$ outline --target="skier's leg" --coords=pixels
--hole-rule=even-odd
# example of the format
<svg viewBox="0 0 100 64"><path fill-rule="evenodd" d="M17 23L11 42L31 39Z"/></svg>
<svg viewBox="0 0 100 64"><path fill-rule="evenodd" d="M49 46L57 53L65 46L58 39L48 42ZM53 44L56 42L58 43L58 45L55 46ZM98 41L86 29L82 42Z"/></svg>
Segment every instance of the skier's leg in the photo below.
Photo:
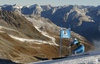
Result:
<svg viewBox="0 0 100 64"><path fill-rule="evenodd" d="M73 51L74 54L79 53L83 53L84 51L84 47L85 46L81 45L79 47L74 50Z"/></svg>

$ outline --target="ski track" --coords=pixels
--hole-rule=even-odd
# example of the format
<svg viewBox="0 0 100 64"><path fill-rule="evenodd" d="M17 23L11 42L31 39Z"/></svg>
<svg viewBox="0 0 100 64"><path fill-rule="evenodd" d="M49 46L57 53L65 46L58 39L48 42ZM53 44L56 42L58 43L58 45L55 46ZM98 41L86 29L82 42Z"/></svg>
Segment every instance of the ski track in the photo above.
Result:
<svg viewBox="0 0 100 64"><path fill-rule="evenodd" d="M54 60L47 60L38 62L30 63L26 63L29 64L100 64L100 53L92 53L92 55L90 51L89 55L84 55L80 56L70 57L62 59Z"/></svg>
<svg viewBox="0 0 100 64"><path fill-rule="evenodd" d="M89 53L89 55L85 55L79 56L70 57L62 59L54 60L47 60L38 62L30 63L26 63L29 64L100 64L100 47L99 49L89 52L85 52L88 53Z"/></svg>

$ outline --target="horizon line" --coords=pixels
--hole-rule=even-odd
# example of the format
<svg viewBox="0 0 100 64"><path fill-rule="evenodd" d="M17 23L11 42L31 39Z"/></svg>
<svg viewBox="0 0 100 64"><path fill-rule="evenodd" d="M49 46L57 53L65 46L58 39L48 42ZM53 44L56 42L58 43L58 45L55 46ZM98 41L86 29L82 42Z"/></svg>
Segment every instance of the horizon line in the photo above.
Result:
<svg viewBox="0 0 100 64"><path fill-rule="evenodd" d="M46 4L31 4L28 6L34 5L38 5L42 6L45 5L58 6L64 6L68 5L79 6L96 6L94 7L100 6L100 5L86 5L74 4L70 4L58 5ZM16 5L23 6L27 6L29 4L24 5L16 4L1 4L0 6L7 5Z"/></svg>

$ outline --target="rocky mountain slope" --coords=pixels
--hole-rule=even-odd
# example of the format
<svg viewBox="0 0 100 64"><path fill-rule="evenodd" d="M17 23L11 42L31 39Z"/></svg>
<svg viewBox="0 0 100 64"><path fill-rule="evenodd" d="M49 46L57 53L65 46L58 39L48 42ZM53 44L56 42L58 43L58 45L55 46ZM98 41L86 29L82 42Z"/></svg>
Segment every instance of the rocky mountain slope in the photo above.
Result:
<svg viewBox="0 0 100 64"><path fill-rule="evenodd" d="M59 55L59 50L60 34L60 27L59 27L51 22L49 19L41 17L37 15L30 16L26 16L22 14L21 13L21 17L20 15L15 13L11 11L2 10L1 8L0 13L0 58L3 59L7 59L17 63L27 63L31 62L42 61L39 59L35 57L46 58L51 59L53 57L58 57ZM91 43L88 41L83 37L78 34L77 34L72 31L71 32L71 36L72 38L76 37L78 39L84 44L86 48L85 52L89 51L94 49L94 46L88 43ZM65 48L68 46L69 46L69 39L62 39L62 56L66 55L67 54L68 56L68 52L69 50ZM76 48L75 46L73 49L72 47L72 50Z"/></svg>
<svg viewBox="0 0 100 64"><path fill-rule="evenodd" d="M100 18L99 20L100 14L100 6L94 7L96 6L87 6L79 5L81 6L77 5L68 5L60 6L44 5L39 5L35 4L30 6L21 6L14 4L16 5L5 5L1 6L1 9L6 10L12 11L17 13L19 14L23 14L27 16L32 17L36 16L48 18L55 24L59 26L61 26L62 23L63 27L69 28L68 27L68 25L71 24L72 31L73 31L81 35L90 41L93 42L93 40L98 40L100 37L100 22L99 24Z"/></svg>

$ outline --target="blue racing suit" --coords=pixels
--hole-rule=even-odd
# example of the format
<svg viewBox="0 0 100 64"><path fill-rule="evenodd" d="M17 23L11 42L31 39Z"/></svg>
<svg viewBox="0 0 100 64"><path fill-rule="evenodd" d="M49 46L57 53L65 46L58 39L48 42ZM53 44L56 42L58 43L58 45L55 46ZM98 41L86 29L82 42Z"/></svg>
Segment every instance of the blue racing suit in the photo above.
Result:
<svg viewBox="0 0 100 64"><path fill-rule="evenodd" d="M81 45L80 42L76 40L76 41L73 42L74 45L77 44L77 48L74 50L73 49L73 54L79 53L83 53L85 50L85 49L84 45ZM78 46L79 43L80 45Z"/></svg>

